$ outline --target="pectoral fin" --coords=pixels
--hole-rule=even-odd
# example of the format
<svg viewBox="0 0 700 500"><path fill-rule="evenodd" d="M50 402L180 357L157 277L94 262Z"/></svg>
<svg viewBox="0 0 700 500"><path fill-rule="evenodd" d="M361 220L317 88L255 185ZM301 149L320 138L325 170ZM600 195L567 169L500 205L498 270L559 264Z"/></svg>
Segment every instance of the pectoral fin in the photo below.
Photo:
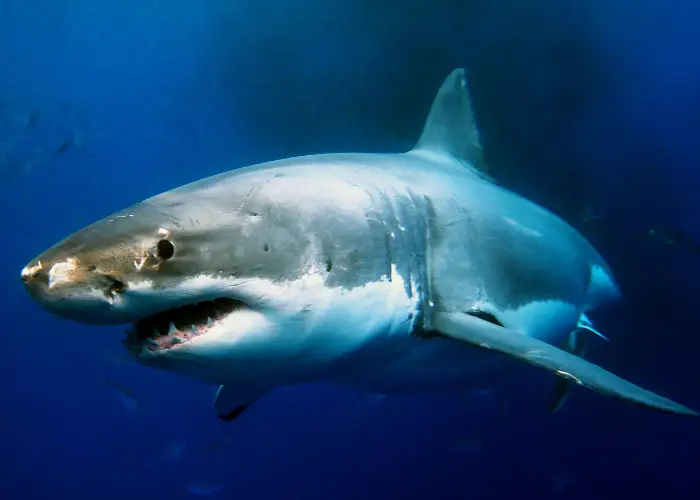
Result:
<svg viewBox="0 0 700 500"><path fill-rule="evenodd" d="M698 412L637 386L595 365L544 342L508 329L491 324L475 317L459 313L437 313L434 317L434 326L437 333L443 336L502 353L548 370L565 379L590 388L598 392L670 413L697 416Z"/></svg>
<svg viewBox="0 0 700 500"><path fill-rule="evenodd" d="M258 399L264 395L265 391L247 388L243 389L221 385L218 389L215 396L214 407L217 417L222 420L228 422L232 421L238 417L252 404Z"/></svg>

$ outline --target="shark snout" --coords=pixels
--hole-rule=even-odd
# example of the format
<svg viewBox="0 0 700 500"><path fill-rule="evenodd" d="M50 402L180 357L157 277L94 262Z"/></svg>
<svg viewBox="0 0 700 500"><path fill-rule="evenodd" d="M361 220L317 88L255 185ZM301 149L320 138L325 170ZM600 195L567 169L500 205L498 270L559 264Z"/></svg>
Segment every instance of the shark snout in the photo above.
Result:
<svg viewBox="0 0 700 500"><path fill-rule="evenodd" d="M27 265L20 271L20 277L28 293L36 303L49 312L74 321L96 324L114 323L113 305L118 294L122 293L125 286L119 279L100 273L90 267L81 266L77 260L71 258L54 260L38 258Z"/></svg>
<svg viewBox="0 0 700 500"><path fill-rule="evenodd" d="M29 264L23 268L20 274L20 277L30 295L35 296L48 286L48 273L44 264L39 260Z"/></svg>
<svg viewBox="0 0 700 500"><path fill-rule="evenodd" d="M77 259L71 258L52 260L39 258L22 269L20 276L31 295L44 294L51 292L58 294L73 286L78 285L87 281L90 273L85 270L80 264Z"/></svg>

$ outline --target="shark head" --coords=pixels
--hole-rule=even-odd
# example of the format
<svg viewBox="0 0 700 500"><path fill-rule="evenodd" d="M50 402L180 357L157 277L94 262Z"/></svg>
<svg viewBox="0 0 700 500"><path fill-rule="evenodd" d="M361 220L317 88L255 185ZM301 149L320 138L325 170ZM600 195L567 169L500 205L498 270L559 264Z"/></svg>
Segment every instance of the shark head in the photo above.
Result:
<svg viewBox="0 0 700 500"><path fill-rule="evenodd" d="M125 345L138 361L220 384L223 372L229 372L232 358L243 369L259 368L261 360L277 359L291 363L302 351L311 356L332 357L343 348L336 343L314 343L315 354L308 346L318 331L344 331L348 322L367 334L393 321L392 297L406 298L401 285L384 278L392 271L386 260L385 235L367 218L372 201L366 192L332 176L317 176L309 183L309 174L321 167L300 159L282 169L242 169L199 181L153 197L99 221L66 238L31 261L20 273L29 294L46 310L65 319L96 325L129 325ZM367 235L362 241L355 235Z"/></svg>
<svg viewBox="0 0 700 500"><path fill-rule="evenodd" d="M339 154L292 158L227 172L160 194L102 219L63 240L31 261L20 274L31 297L51 314L77 322L96 325L129 325L125 346L141 362L213 383L277 375L289 382L291 373L341 358L376 341L378 332L411 331L422 323L425 297L411 289L427 276L416 258L424 253L425 236L412 233L398 223L395 211L399 208L407 218L429 218L429 209L417 204L411 193L402 192L405 206L387 194L398 178L384 173L397 162L398 155ZM412 164L431 165L430 170L476 176L477 170L454 160L455 156L480 158L480 147L466 91L464 69L453 70L438 92L416 147L396 169L403 177ZM405 232L404 243L396 244L392 239Z"/></svg>

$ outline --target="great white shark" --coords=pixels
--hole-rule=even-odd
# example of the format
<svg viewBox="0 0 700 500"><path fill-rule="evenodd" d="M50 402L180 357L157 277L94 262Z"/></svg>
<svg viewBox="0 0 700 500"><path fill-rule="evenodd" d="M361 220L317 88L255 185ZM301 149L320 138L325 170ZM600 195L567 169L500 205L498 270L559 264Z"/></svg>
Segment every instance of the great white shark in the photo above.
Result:
<svg viewBox="0 0 700 500"><path fill-rule="evenodd" d="M484 173L480 141L463 69L456 69L447 77L434 100L421 136L414 149L402 154L328 154L289 158L230 171L154 196L78 231L35 258L20 273L28 292L46 311L70 320L93 325L131 324L124 343L138 362L220 386L214 402L216 415L229 422L270 389L321 380L381 394L422 394L464 390L497 375L511 357L545 369L562 378L555 407L569 385L578 384L609 395L670 413L696 415L695 411L631 383L579 357L580 335L598 334L587 314L621 295L609 267L583 236L556 215L495 183Z"/></svg>

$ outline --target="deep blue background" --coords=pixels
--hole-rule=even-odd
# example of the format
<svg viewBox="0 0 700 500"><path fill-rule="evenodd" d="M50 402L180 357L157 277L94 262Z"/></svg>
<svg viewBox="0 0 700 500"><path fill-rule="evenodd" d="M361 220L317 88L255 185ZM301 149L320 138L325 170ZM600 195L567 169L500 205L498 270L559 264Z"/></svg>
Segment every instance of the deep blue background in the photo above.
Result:
<svg viewBox="0 0 700 500"><path fill-rule="evenodd" d="M544 415L552 377L525 366L516 378L486 394L378 399L324 385L280 390L264 398L232 425L217 421L212 411L213 388L135 365L122 357L119 328L92 328L62 321L40 310L22 290L18 273L28 260L72 231L143 198L214 173L278 157L332 151L403 151L413 145L438 86L453 67L466 66L488 160L498 181L554 210L588 235L616 271L625 300L593 318L613 342L592 342L590 359L653 390L700 409L697 324L699 256L686 249L666 246L645 235L652 228L670 224L699 236L700 130L700 4L689 0L461 0L253 0L74 2L47 0L0 0L0 113L38 110L38 126L27 130L8 118L0 127L0 142L18 135L20 142L0 167L0 311L2 315L0 375L0 498L178 499L192 496L185 488L197 482L225 485L217 497L242 499L469 498L700 498L700 421L654 413L578 389L561 414ZM139 401L139 409L129 409L102 380L128 387ZM78 129L85 143L56 156L47 155ZM580 216L590 202L603 217L585 225Z"/></svg>

